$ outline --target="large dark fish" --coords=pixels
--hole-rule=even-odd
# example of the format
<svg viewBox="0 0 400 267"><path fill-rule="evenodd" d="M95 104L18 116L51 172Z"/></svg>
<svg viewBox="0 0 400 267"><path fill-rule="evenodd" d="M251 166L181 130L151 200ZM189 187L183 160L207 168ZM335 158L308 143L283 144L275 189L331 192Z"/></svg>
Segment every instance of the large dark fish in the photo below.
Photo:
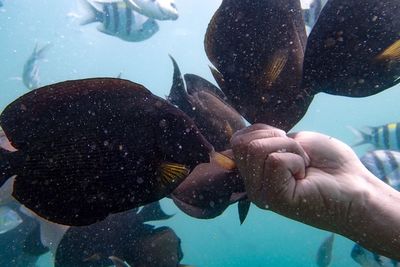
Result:
<svg viewBox="0 0 400 267"><path fill-rule="evenodd" d="M251 123L262 122L286 130L291 129L305 113L312 99L311 95L300 89L304 52L307 38L300 4L299 0L274 0L264 1L242 0L224 0L209 24L205 38L205 48L208 57L216 69L213 73L220 87L241 115Z"/></svg>
<svg viewBox="0 0 400 267"><path fill-rule="evenodd" d="M174 67L173 83L171 89L168 99L171 103L177 106L193 119L199 129L204 136L213 146L218 151L223 151L230 147L229 143L232 136L236 131L241 129L246 126L243 118L238 112L225 101L226 97L222 91L211 83L204 79L194 74L185 74L183 79L176 61L171 57Z"/></svg>
<svg viewBox="0 0 400 267"><path fill-rule="evenodd" d="M129 81L109 78L100 78L64 82L44 87L26 94L7 106L0 117L1 126L11 143L18 151L12 153L1 149L0 160L3 184L8 177L16 174L13 195L20 202L40 216L57 223L69 225L87 225L103 219L109 214L134 208L161 199L170 193L189 173L197 164L210 161L209 154L213 148L204 138L189 117L166 101L154 95L141 85Z"/></svg>
<svg viewBox="0 0 400 267"><path fill-rule="evenodd" d="M369 96L380 92L397 84L400 80L400 2L391 0L329 0L323 9L308 39L304 63L304 83L303 87L312 89L314 93L323 92L338 95L357 97Z"/></svg>
<svg viewBox="0 0 400 267"><path fill-rule="evenodd" d="M55 253L55 267L69 267L73 266L86 267L101 267L110 266L110 257L117 258L133 267L140 266L154 266L177 267L183 256L179 238L172 229L165 227L156 228L145 222L164 220L172 216L164 213L158 202L144 206L139 212L133 210L111 215L102 221L88 226L74 227L70 227L64 235ZM170 263L164 265L158 260L163 259ZM149 240L155 241L150 245ZM164 237L159 237L166 235L168 239Z"/></svg>

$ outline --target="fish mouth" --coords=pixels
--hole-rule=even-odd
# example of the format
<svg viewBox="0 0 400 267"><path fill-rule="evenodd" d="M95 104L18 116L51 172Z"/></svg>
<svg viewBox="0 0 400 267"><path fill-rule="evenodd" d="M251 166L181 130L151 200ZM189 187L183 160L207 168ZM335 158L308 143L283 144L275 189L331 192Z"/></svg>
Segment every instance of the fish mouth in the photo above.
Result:
<svg viewBox="0 0 400 267"><path fill-rule="evenodd" d="M164 19L166 19L177 20L179 16L178 13L173 10L165 9L163 9L163 8L159 6L159 9L161 13L162 14Z"/></svg>

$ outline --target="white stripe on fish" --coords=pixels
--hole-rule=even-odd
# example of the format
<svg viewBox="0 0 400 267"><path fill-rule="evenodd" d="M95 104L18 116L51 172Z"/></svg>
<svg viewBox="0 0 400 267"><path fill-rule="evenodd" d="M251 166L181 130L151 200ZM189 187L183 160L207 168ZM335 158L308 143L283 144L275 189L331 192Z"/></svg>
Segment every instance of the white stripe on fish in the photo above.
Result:
<svg viewBox="0 0 400 267"><path fill-rule="evenodd" d="M131 5L133 9L145 16L158 20L174 20L178 19L178 12L176 7L175 0L126 0Z"/></svg>

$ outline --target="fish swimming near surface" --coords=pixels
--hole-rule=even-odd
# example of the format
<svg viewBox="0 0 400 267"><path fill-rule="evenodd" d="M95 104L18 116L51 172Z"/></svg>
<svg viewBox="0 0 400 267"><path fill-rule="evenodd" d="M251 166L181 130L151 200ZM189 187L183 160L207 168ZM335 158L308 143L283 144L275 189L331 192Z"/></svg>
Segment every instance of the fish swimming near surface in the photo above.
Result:
<svg viewBox="0 0 400 267"><path fill-rule="evenodd" d="M110 265L110 259L113 261L115 266L124 266L124 264L134 267L139 266L157 266L174 267L178 266L183 256L180 243L180 240L171 228L164 227L156 228L146 222L165 220L173 217L165 213L161 208L159 202L155 202L144 206L140 211L136 210L132 210L121 213L111 215L103 221L88 226L78 227L70 227L62 238L55 253L55 267L67 267L74 266L87 267L91 266L104 267ZM164 233L165 237L158 237ZM160 263L164 260L164 264Z"/></svg>
<svg viewBox="0 0 400 267"><path fill-rule="evenodd" d="M400 191L400 152L396 151L386 150L374 150L367 153L360 158L361 161L366 168L377 177L397 190Z"/></svg>
<svg viewBox="0 0 400 267"><path fill-rule="evenodd" d="M126 0L127 3L136 11L147 17L158 20L176 20L179 16L177 8L174 0Z"/></svg>
<svg viewBox="0 0 400 267"><path fill-rule="evenodd" d="M328 267L330 264L332 260L332 254L334 239L335 235L333 233L327 237L321 244L317 252L316 258L316 262L318 267Z"/></svg>
<svg viewBox="0 0 400 267"><path fill-rule="evenodd" d="M400 150L400 123L390 123L378 126L368 127L366 131L357 130L357 129L350 128L353 132L359 139L353 146L357 146L365 144L372 144L375 149L383 149L396 150Z"/></svg>
<svg viewBox="0 0 400 267"><path fill-rule="evenodd" d="M1 206L0 209L0 234L3 234L15 228L23 222L23 221L16 211L6 206Z"/></svg>
<svg viewBox="0 0 400 267"><path fill-rule="evenodd" d="M82 4L88 13L81 18L80 24L84 25L96 22L102 22L97 28L100 32L117 37L125 41L132 42L138 42L146 40L153 36L153 35L159 31L159 24L153 19L147 17L133 10L133 9L126 1L96 2L94 3L100 6L98 10L89 0L81 0Z"/></svg>
<svg viewBox="0 0 400 267"><path fill-rule="evenodd" d="M102 220L110 214L127 210L161 199L171 193L187 176L194 167L211 159L222 162L227 158L215 152L212 146L201 134L193 122L188 116L165 100L154 95L143 86L129 81L112 78L96 78L80 80L68 81L47 86L27 93L7 106L0 116L0 124L16 152L11 152L1 149L0 156L1 185L11 176L16 175L13 194L16 199L41 217L53 222L66 225L86 225Z"/></svg>
<svg viewBox="0 0 400 267"><path fill-rule="evenodd" d="M226 102L226 97L222 91L211 83L204 79L194 74L185 74L183 79L180 71L178 65L175 60L171 57L174 68L173 82L168 99L170 102L178 107L193 119L201 132L217 151L222 151L230 148L230 139L235 132L245 127L246 125L244 120L238 112Z"/></svg>
<svg viewBox="0 0 400 267"><path fill-rule="evenodd" d="M208 26L205 38L205 51L214 67L212 72L219 86L235 109L250 123L265 123L288 131L304 116L314 96L320 92L353 97L370 96L391 87L400 82L400 42L398 34L400 30L400 5L398 1L382 0L329 0L325 6L307 39L300 1L296 0L280 1L223 0Z"/></svg>
<svg viewBox="0 0 400 267"><path fill-rule="evenodd" d="M365 267L396 267L400 266L398 262L387 258L386 257L377 255L369 251L357 244L355 244L351 252L351 256L353 260L357 262L360 266Z"/></svg>
<svg viewBox="0 0 400 267"><path fill-rule="evenodd" d="M39 47L36 43L36 45L32 53L28 59L25 63L23 68L22 79L23 82L27 89L32 90L38 88L40 85L39 66L39 62L45 58L45 55L51 45L49 44L43 45L45 46Z"/></svg>

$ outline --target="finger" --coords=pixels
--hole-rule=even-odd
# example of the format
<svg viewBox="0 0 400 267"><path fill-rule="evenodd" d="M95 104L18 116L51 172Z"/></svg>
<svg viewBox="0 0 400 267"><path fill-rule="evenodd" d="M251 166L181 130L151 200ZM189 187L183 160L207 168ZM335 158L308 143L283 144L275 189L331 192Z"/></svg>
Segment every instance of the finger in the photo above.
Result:
<svg viewBox="0 0 400 267"><path fill-rule="evenodd" d="M282 133L286 134L284 131L279 129L272 126L266 125L267 124L256 123L240 130L234 133L232 137L233 138L236 136L246 134L254 131L261 130L268 130L279 131Z"/></svg>

